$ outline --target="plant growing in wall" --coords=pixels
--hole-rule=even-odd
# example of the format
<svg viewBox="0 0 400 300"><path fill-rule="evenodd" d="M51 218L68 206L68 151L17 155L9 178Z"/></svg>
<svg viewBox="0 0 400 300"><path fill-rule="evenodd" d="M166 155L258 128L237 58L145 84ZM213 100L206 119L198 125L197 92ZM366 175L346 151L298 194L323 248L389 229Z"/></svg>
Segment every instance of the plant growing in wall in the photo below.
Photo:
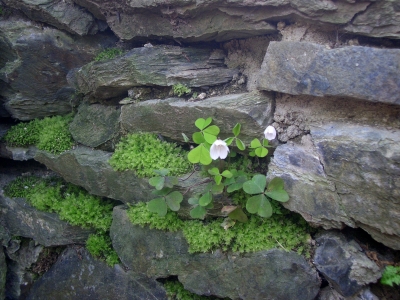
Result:
<svg viewBox="0 0 400 300"><path fill-rule="evenodd" d="M200 118L195 121L195 126L200 130L192 134L192 140L196 145L188 154L188 160L192 163L207 166L214 161L218 161L218 166L208 168L208 173L210 177L202 182L204 186L203 192L190 198L188 202L192 207L190 214L193 218L203 219L207 214L207 210L214 207L213 201L216 196L227 198L233 193L243 190L248 195L245 206L248 213L255 214L265 218L271 217L273 213L271 201L285 202L290 199L284 188L284 181L279 178L274 178L268 183L265 175L259 174L251 174L226 166L225 160L230 154L229 146L234 142L237 148L242 151L246 149L246 145L239 137L242 125L236 124L232 130L233 136L223 140L218 138L220 131L219 127L212 124L212 117L204 119ZM177 191L173 191L173 186L178 183L178 177L165 177L169 171L161 170L155 172L162 176L151 178L148 182L157 189L156 194L162 196L152 200L148 203L148 210L156 212L161 216L166 216L168 207L173 211L179 210L183 195ZM255 139L251 142L249 155L264 158L268 153L268 140L276 138L276 131L272 126L268 126L264 133L265 138L261 140ZM226 229L233 225L235 221L246 222L248 218L241 205L223 207L222 212L227 214L228 218L223 225ZM165 186L165 182L169 182L169 186ZM188 137L184 137L188 142Z"/></svg>

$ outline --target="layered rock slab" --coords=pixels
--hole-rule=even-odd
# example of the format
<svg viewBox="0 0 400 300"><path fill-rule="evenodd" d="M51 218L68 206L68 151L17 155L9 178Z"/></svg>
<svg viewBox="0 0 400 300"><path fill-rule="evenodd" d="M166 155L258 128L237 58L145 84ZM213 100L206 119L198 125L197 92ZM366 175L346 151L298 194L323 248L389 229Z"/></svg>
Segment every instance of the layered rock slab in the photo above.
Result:
<svg viewBox="0 0 400 300"><path fill-rule="evenodd" d="M84 35L97 33L99 29L96 20L92 15L69 0L41 0L37 1L19 0L5 0L4 2L6 5L20 10L32 20L46 23L55 27L73 34Z"/></svg>
<svg viewBox="0 0 400 300"><path fill-rule="evenodd" d="M60 30L33 22L16 14L6 19L0 19L0 43L2 47L0 53L5 55L6 60L0 60L0 98L9 114L15 119L28 120L54 115L70 113L77 101L75 97L75 90L67 83L66 76L69 70L84 65L93 59L94 55L104 47L114 45L116 38L109 35L103 34L87 37L74 37Z"/></svg>
<svg viewBox="0 0 400 300"><path fill-rule="evenodd" d="M220 137L224 138L232 136L232 129L237 123L241 123L241 132L239 137L248 143L253 139L261 136L267 126L272 123L274 98L270 93L245 93L214 97L196 102L188 102L175 98L163 100L151 100L134 104L122 106L120 120L122 130L126 132L149 132L156 133L174 140L179 140L183 141L182 133L184 133L189 137L198 130L194 124L197 119L211 117L213 118L213 124L218 126L221 130Z"/></svg>
<svg viewBox="0 0 400 300"><path fill-rule="evenodd" d="M136 86L171 86L179 83L192 87L211 86L229 82L239 71L228 69L224 64L224 55L222 51L203 48L183 48L175 46L154 46L148 47L134 48L123 56L110 60L96 62L92 62L80 68L73 71L68 74L68 81L80 92L84 94L88 94L98 99L106 99L114 97L126 95L129 89Z"/></svg>
<svg viewBox="0 0 400 300"><path fill-rule="evenodd" d="M335 96L341 96L400 105L400 49L379 49L368 47L353 46L334 49L327 49L323 46L311 43L295 42L271 42L268 48L261 68L258 86L263 90L271 90L294 95Z"/></svg>
<svg viewBox="0 0 400 300"><path fill-rule="evenodd" d="M9 232L13 236L20 236L34 239L37 242L47 247L51 246L66 245L75 243L80 244L84 244L90 234L95 231L88 229L83 229L77 226L73 226L64 221L60 220L57 214L40 211L32 207L22 198L12 198L5 197L1 192L0 197L0 209L1 223Z"/></svg>
<svg viewBox="0 0 400 300"><path fill-rule="evenodd" d="M124 206L114 207L113 220L110 232L114 247L123 263L137 272L153 278L166 277L170 275L178 275L179 279L188 290L197 294L212 295L234 299L314 299L318 292L320 283L316 271L300 256L292 252L283 252L277 249L242 255L235 253L224 254L218 250L213 253L188 254L188 245L181 232L167 232L145 228L132 224L128 217Z"/></svg>
<svg viewBox="0 0 400 300"><path fill-rule="evenodd" d="M27 298L31 300L40 299L107 299L111 300L118 299L133 299L138 300L147 299L156 300L167 299L165 292L160 283L153 280L137 274L132 271L124 271L121 266L116 265L112 268L108 266L104 263L91 257L89 253L83 248L76 247L72 247L65 250L51 269L35 282Z"/></svg>
<svg viewBox="0 0 400 300"><path fill-rule="evenodd" d="M363 228L376 240L394 249L400 249L400 194L400 170L399 166L400 156L400 136L397 130L388 130L360 125L337 123L330 123L311 127L312 142L303 137L304 144L292 143L278 146L269 167L269 176L279 176L285 180L285 188L292 199L284 204L289 209L300 213L309 222L327 229L332 228L341 228L345 225Z"/></svg>

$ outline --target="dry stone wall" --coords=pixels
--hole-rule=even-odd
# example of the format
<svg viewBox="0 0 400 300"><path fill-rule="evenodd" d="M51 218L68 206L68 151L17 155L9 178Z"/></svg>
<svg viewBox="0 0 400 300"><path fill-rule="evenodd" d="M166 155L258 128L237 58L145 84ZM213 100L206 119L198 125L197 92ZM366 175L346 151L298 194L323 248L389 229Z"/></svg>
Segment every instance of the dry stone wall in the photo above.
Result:
<svg viewBox="0 0 400 300"><path fill-rule="evenodd" d="M7 264L8 272L15 274L15 282L0 276L0 297L38 299L52 295L57 298L124 299L166 299L165 290L157 279L175 276L190 291L200 295L226 297L233 299L325 299L331 297L374 297L368 286L377 281L382 271L382 257L376 259L358 245L357 238L343 236L335 231L347 228L362 228L387 251L400 250L400 31L399 6L396 1L329 1L271 0L259 1L210 0L132 1L68 0L24 1L2 0L0 4L0 120L2 137L12 123L74 112L74 119L69 128L75 143L75 148L57 155L31 147L25 149L10 147L1 142L0 160L31 164L32 158L66 180L82 187L92 194L112 199L130 205L153 198L148 180L137 178L133 171L117 172L107 163L120 138L128 133L150 132L170 141L183 143L182 132L189 136L195 129L193 123L198 118L211 116L225 138L236 123L241 122L243 139L247 144L272 124L279 134L269 157L267 177L280 176L291 199L283 205L323 232L314 238L315 256L308 261L297 254L276 249L241 255L219 251L212 253L190 254L181 233L168 233L131 224L124 205L115 207L110 235L121 264L111 268L95 260L82 248L69 246L54 266L28 290L23 289L23 275L37 259L44 246L83 244L92 230L83 230L58 219L56 215L39 211L27 204L24 199L10 199L0 190L0 239L4 248L0 250L0 275ZM183 82L200 96L177 98L170 92L172 85ZM92 61L99 50L112 47L124 50L119 57L103 61ZM179 185L181 191L202 179L197 171L188 181ZM1 168L0 186L4 186L10 173L10 163ZM21 248L12 236L20 236L35 242ZM189 218L189 206L184 204L179 216ZM332 289L320 291L321 275ZM185 201L198 190L194 189L185 194ZM78 275L85 279L76 281ZM220 206L213 213L218 215Z"/></svg>

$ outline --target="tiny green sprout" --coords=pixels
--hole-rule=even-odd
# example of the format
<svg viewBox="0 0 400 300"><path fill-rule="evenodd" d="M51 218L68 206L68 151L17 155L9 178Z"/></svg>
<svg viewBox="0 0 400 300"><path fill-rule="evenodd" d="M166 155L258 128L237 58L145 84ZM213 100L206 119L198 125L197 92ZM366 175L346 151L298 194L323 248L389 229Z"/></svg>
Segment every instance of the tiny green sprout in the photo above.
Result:
<svg viewBox="0 0 400 300"><path fill-rule="evenodd" d="M393 286L393 284L400 285L400 266L386 266L382 275L382 277L380 280L381 283L386 285Z"/></svg>
<svg viewBox="0 0 400 300"><path fill-rule="evenodd" d="M190 94L191 93L191 89L184 85L180 83L173 85L172 90L173 88L173 94L178 96L179 97L180 97L186 94Z"/></svg>
<svg viewBox="0 0 400 300"><path fill-rule="evenodd" d="M256 213L262 217L268 218L271 217L273 211L269 198L280 202L286 202L290 199L287 193L284 189L284 184L282 179L277 177L271 180L267 187L266 175L255 174L252 179L248 181L243 184L243 190L250 195L255 195L248 199L246 204L246 208L249 213Z"/></svg>
<svg viewBox="0 0 400 300"><path fill-rule="evenodd" d="M236 146L239 150L244 151L246 147L242 140L239 139L238 136L240 133L241 128L241 124L239 123L237 123L234 127L232 131L234 135L234 137L227 138L225 141L227 144L227 145L231 145L234 140L236 145Z"/></svg>

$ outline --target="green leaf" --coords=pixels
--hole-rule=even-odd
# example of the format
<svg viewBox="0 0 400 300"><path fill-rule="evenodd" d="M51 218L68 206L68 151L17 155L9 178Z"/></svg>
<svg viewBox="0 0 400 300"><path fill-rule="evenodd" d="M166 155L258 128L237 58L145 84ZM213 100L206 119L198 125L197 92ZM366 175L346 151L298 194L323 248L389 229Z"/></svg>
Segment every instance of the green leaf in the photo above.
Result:
<svg viewBox="0 0 400 300"><path fill-rule="evenodd" d="M289 196L287 192L284 190L274 190L276 191L266 192L265 194L272 199L281 202L287 202L289 200Z"/></svg>
<svg viewBox="0 0 400 300"><path fill-rule="evenodd" d="M246 193L251 194L257 194L264 193L265 188L266 184L266 176L259 174L256 175L255 174L251 180L247 181L243 184L243 189Z"/></svg>
<svg viewBox="0 0 400 300"><path fill-rule="evenodd" d="M262 146L268 147L269 145L269 141L268 140L264 138L262 144L264 145Z"/></svg>
<svg viewBox="0 0 400 300"><path fill-rule="evenodd" d="M204 165L207 165L211 163L212 161L209 151L204 145L205 144L200 144L200 145L193 149L188 153L188 160L192 163L200 163Z"/></svg>
<svg viewBox="0 0 400 300"><path fill-rule="evenodd" d="M149 211L156 213L160 216L162 217L166 215L167 213L167 205L165 202L164 198L157 198L148 202L147 206Z"/></svg>
<svg viewBox="0 0 400 300"><path fill-rule="evenodd" d="M182 133L182 136L185 142L189 142L190 140L185 133Z"/></svg>
<svg viewBox="0 0 400 300"><path fill-rule="evenodd" d="M165 177L154 177L149 179L149 183L150 185L155 187L157 190L161 190L164 187Z"/></svg>
<svg viewBox="0 0 400 300"><path fill-rule="evenodd" d="M212 118L210 117L206 119L200 118L195 121L195 126L201 130L202 130L208 126L212 122Z"/></svg>
<svg viewBox="0 0 400 300"><path fill-rule="evenodd" d="M259 157L264 157L268 154L268 150L267 149L263 147L260 147L255 149L255 154Z"/></svg>
<svg viewBox="0 0 400 300"><path fill-rule="evenodd" d="M221 174L220 173L218 169L219 168L214 167L210 169L209 168L208 173L213 176Z"/></svg>
<svg viewBox="0 0 400 300"><path fill-rule="evenodd" d="M167 176L166 178L165 176L165 181L164 185L165 187L169 187L172 188L173 186L178 184L179 182L178 178L174 176Z"/></svg>
<svg viewBox="0 0 400 300"><path fill-rule="evenodd" d="M241 126L240 122L239 124L238 122L234 127L232 131L236 138L240 133L241 127Z"/></svg>
<svg viewBox="0 0 400 300"><path fill-rule="evenodd" d="M234 183L230 185L229 185L227 189L227 192L230 193L234 191L239 190L243 187L243 183Z"/></svg>
<svg viewBox="0 0 400 300"><path fill-rule="evenodd" d="M224 188L224 184L214 184L211 189L211 193L214 194L220 194L222 193Z"/></svg>
<svg viewBox="0 0 400 300"><path fill-rule="evenodd" d="M201 206L197 206L190 211L190 216L195 219L204 219L204 218L206 214L207 213L205 208Z"/></svg>
<svg viewBox="0 0 400 300"><path fill-rule="evenodd" d="M236 139L236 145L238 148L238 149L242 151L246 149L244 148L246 148L244 143L239 139Z"/></svg>
<svg viewBox="0 0 400 300"><path fill-rule="evenodd" d="M243 212L242 208L238 207L230 213L228 215L231 219L236 220L240 222L245 223L248 221L247 215Z"/></svg>
<svg viewBox="0 0 400 300"><path fill-rule="evenodd" d="M253 196L248 199L246 204L246 208L248 212L253 214L257 213L260 206L262 200L265 196L261 194L255 196Z"/></svg>
<svg viewBox="0 0 400 300"><path fill-rule="evenodd" d="M167 187L165 187L160 190L153 190L152 193L153 195L158 196L164 196L171 192L172 189Z"/></svg>
<svg viewBox="0 0 400 300"><path fill-rule="evenodd" d="M203 134L200 132L195 132L194 134L193 132L192 138L194 142L194 143L199 144L204 143L202 142L206 142L205 141Z"/></svg>
<svg viewBox="0 0 400 300"><path fill-rule="evenodd" d="M228 138L224 140L225 142L228 146L231 145L231 144L235 138L231 137L229 138Z"/></svg>
<svg viewBox="0 0 400 300"><path fill-rule="evenodd" d="M269 183L267 187L267 191L282 190L284 189L284 182L281 178L277 177L274 177Z"/></svg>
<svg viewBox="0 0 400 300"><path fill-rule="evenodd" d="M173 211L178 211L180 208L180 203L181 203L183 199L183 195L179 192L178 191L174 191L166 196L166 202L169 208Z"/></svg>
<svg viewBox="0 0 400 300"><path fill-rule="evenodd" d="M222 177L221 175L216 175L214 178L217 185L219 185L221 183Z"/></svg>
<svg viewBox="0 0 400 300"><path fill-rule="evenodd" d="M199 199L197 198L189 198L188 201L189 204L194 205L198 205L199 203Z"/></svg>
<svg viewBox="0 0 400 300"><path fill-rule="evenodd" d="M158 175L162 176L166 176L169 172L169 169L163 168L158 170L154 170L152 171Z"/></svg>
<svg viewBox="0 0 400 300"><path fill-rule="evenodd" d="M214 205L212 201L211 204L210 202L207 206L203 207L206 209L210 209L214 208Z"/></svg>
<svg viewBox="0 0 400 300"><path fill-rule="evenodd" d="M228 157L236 157L237 153L235 151L231 150L228 155Z"/></svg>
<svg viewBox="0 0 400 300"><path fill-rule="evenodd" d="M212 144L217 140L217 137L213 135L209 134L205 132L204 133L204 138L207 143Z"/></svg>
<svg viewBox="0 0 400 300"><path fill-rule="evenodd" d="M257 148L262 146L260 141L259 140L255 138L255 139L252 140L250 146L252 148Z"/></svg>
<svg viewBox="0 0 400 300"><path fill-rule="evenodd" d="M211 192L207 192L201 196L199 200L199 205L202 206L207 206L210 202L211 204L212 199L212 195Z"/></svg>
<svg viewBox="0 0 400 300"><path fill-rule="evenodd" d="M227 178L230 178L234 175L228 170L224 170L226 171L223 171L221 175Z"/></svg>
<svg viewBox="0 0 400 300"><path fill-rule="evenodd" d="M210 126L203 130L203 132L214 136L218 136L218 135L220 132L220 130L218 126L214 125L213 125L211 126Z"/></svg>
<svg viewBox="0 0 400 300"><path fill-rule="evenodd" d="M266 218L268 218L272 216L272 207L270 203L266 197L262 195L260 195L264 197L263 198L260 203L260 206L257 213L258 213L259 216Z"/></svg>
<svg viewBox="0 0 400 300"><path fill-rule="evenodd" d="M249 154L249 156L254 157L255 155L255 151L250 151Z"/></svg>

